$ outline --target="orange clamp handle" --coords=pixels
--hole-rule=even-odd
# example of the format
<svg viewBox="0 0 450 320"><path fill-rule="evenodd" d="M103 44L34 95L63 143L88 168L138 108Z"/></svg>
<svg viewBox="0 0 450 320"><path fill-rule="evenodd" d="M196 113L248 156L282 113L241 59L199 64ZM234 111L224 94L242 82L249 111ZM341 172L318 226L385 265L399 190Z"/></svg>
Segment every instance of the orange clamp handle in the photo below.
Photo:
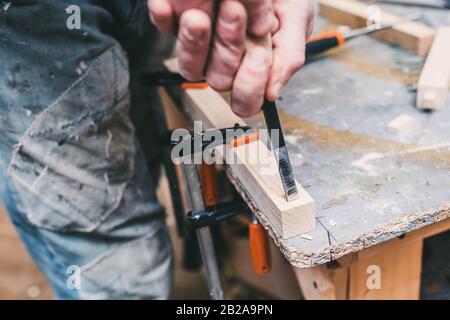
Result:
<svg viewBox="0 0 450 320"><path fill-rule="evenodd" d="M217 204L217 181L216 170L215 165L205 164L207 163L202 163L200 167L202 188L203 194L203 198L204 202L207 207L213 206Z"/></svg>
<svg viewBox="0 0 450 320"><path fill-rule="evenodd" d="M271 257L270 252L269 241L266 232L260 223L249 223L249 242L250 254L253 268L255 272L259 275L265 275L269 273L271 269Z"/></svg>
<svg viewBox="0 0 450 320"><path fill-rule="evenodd" d="M239 137L236 137L231 141L230 146L234 148L238 147L239 146L248 144L259 140L259 133L260 132L256 131L252 134L246 135L245 134Z"/></svg>
<svg viewBox="0 0 450 320"><path fill-rule="evenodd" d="M188 90L192 90L204 89L208 88L208 83L206 82L188 82L181 84L181 88L183 91Z"/></svg>

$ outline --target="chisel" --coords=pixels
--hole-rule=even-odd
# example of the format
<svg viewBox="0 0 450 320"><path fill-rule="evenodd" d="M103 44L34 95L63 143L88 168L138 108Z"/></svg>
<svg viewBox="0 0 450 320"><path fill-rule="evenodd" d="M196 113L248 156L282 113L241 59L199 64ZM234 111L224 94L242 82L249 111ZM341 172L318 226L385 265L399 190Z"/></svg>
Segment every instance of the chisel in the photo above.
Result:
<svg viewBox="0 0 450 320"><path fill-rule="evenodd" d="M281 126L277 109L275 102L265 100L262 108L271 141L273 151L278 164L278 168L285 193L287 201L292 201L298 198L298 192L287 147L285 143L284 136ZM279 133L274 136L275 132ZM278 136L278 140L274 139Z"/></svg>
<svg viewBox="0 0 450 320"><path fill-rule="evenodd" d="M432 1L428 0L417 1L417 0L413 1L397 0L363 0L366 2L370 2L372 5L376 2L391 5L395 5L409 7L418 7L432 9L450 9L450 0L436 0Z"/></svg>
<svg viewBox="0 0 450 320"><path fill-rule="evenodd" d="M298 199L298 191L289 155L280 121L279 116L275 102L265 99L262 108L266 124L271 142L272 150L274 153L276 159L281 180L287 201L292 201ZM261 46L269 52L271 62L273 60L272 53L272 40L270 35L263 38L247 38L246 45L247 51L256 46Z"/></svg>
<svg viewBox="0 0 450 320"><path fill-rule="evenodd" d="M298 198L298 191L289 156L288 150L284 138L277 109L275 102L265 99L262 108L265 120L271 141L272 149L276 159L281 180L287 201L292 201ZM247 36L246 46L247 50L251 50L252 47L258 46L262 47L269 52L270 57L270 61L272 61L272 42L271 35L267 35L269 36L256 38L251 36ZM214 0L213 9L213 26L217 20L221 0ZM211 38L210 53L213 46L214 37Z"/></svg>

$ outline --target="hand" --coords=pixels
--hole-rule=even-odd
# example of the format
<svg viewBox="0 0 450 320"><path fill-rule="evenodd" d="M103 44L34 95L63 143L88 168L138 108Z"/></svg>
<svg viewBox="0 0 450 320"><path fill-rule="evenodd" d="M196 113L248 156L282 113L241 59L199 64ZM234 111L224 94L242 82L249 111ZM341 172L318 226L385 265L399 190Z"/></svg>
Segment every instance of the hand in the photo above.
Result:
<svg viewBox="0 0 450 320"><path fill-rule="evenodd" d="M295 72L303 65L305 40L311 32L312 20L312 4L307 0L274 0L273 7L270 0L228 0L222 1L219 12L214 43L206 75L204 69L207 62L211 32L212 1L208 0L150 0L149 4L152 20L160 30L173 33L178 20L178 54L180 62L180 73L189 80L206 79L212 88L220 91L233 90L232 110L239 116L246 117L256 114L260 111L265 93L268 99L275 100L280 94L281 90ZM260 47L245 53L245 44L246 30L254 35L263 36L274 31L274 50L273 67L270 69L269 53ZM273 19L273 11L279 19Z"/></svg>
<svg viewBox="0 0 450 320"><path fill-rule="evenodd" d="M236 74L245 50L244 43L247 27L247 22L249 19L248 30L256 36L263 36L268 34L272 31L276 21L273 11L271 0L232 0L222 1L219 10L214 42L210 61L206 61L208 56L212 27L211 25L214 0L149 0L150 15L153 22L161 31L175 33L178 26L178 55L180 62L180 73L189 80L199 80L205 78L214 89L221 90L230 90L233 79ZM207 63L209 70L204 70Z"/></svg>
<svg viewBox="0 0 450 320"><path fill-rule="evenodd" d="M283 89L287 84L295 73L304 65L306 42L312 33L314 13L311 0L273 0L273 6L278 23L278 26L272 36L273 52L271 69L266 65L268 58L265 52L259 49L254 49L246 54L241 67L234 81L232 93L232 107L234 112L241 117L248 117L256 114L260 112L264 97L271 101L275 101L281 94Z"/></svg>

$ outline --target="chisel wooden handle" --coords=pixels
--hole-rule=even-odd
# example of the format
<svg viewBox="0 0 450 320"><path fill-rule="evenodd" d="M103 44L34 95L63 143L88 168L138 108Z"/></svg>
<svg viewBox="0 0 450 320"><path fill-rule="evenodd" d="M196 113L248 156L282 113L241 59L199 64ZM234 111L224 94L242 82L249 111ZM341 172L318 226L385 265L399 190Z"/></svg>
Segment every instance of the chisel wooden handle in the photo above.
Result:
<svg viewBox="0 0 450 320"><path fill-rule="evenodd" d="M245 46L246 44L246 50L249 51L256 47L261 47L265 49L269 54L269 60L271 65L272 65L273 59L273 51L272 38L270 34L264 37L255 37L248 35L246 41Z"/></svg>

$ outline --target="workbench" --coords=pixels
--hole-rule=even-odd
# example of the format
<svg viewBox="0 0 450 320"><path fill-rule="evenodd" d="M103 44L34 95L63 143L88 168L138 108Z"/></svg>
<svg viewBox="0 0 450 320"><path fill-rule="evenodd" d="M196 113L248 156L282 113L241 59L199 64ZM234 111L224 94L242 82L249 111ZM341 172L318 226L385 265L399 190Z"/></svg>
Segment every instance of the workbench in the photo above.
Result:
<svg viewBox="0 0 450 320"><path fill-rule="evenodd" d="M419 295L423 239L450 229L450 107L450 100L443 112L426 113L415 108L415 87L425 58L368 37L361 37L309 63L293 78L278 102L282 122L296 178L315 201L317 226L312 232L287 239L278 236L264 217L264 208L258 208L263 212L261 221L284 256L293 267L305 297L313 299L417 299ZM450 23L450 10L420 9L423 14L422 22L434 27ZM405 134L398 135L386 131L388 123L404 113L414 118L414 127ZM365 285L371 273L370 265L381 268L381 288L371 290ZM316 32L337 28L318 16L314 25ZM384 9L402 15L414 12L415 8L403 8L383 4ZM263 120L258 117L249 121L254 127L264 127ZM233 182L242 193L238 181Z"/></svg>

